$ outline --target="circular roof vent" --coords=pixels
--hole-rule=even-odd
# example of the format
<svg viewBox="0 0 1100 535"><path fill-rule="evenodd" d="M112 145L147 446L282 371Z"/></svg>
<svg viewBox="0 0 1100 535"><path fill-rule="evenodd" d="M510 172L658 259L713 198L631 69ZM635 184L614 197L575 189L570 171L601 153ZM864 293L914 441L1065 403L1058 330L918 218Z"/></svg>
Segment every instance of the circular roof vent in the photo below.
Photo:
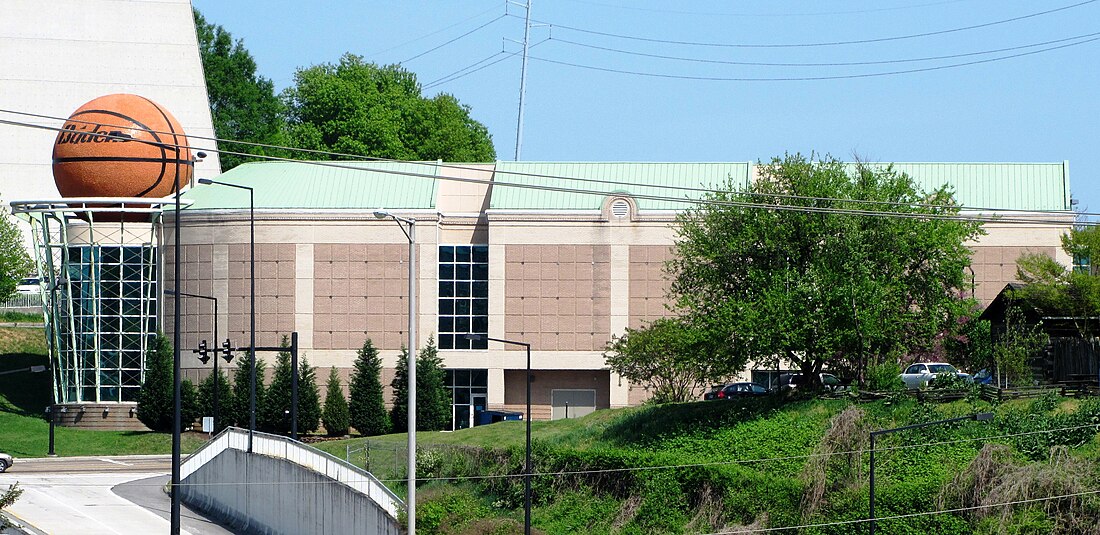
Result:
<svg viewBox="0 0 1100 535"><path fill-rule="evenodd" d="M628 216L630 212L630 205L626 200L618 199L611 204L610 210L612 215L617 218L624 218Z"/></svg>

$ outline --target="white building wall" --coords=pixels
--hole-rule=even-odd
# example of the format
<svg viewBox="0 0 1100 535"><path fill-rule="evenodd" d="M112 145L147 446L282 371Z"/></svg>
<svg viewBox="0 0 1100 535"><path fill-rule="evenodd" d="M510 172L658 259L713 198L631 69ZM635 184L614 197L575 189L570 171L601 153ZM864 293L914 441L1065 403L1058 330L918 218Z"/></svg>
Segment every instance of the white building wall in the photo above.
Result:
<svg viewBox="0 0 1100 535"><path fill-rule="evenodd" d="M0 4L0 110L0 119L56 128L83 103L110 93L133 93L145 96L167 108L178 119L187 134L212 138L214 134L191 8L190 0L3 0ZM56 131L4 124L0 126L0 197L2 201L52 199L60 197L52 179L51 154ZM213 141L192 139L192 147L209 155L196 166L196 177L210 177L219 174L219 162ZM23 112L62 119L31 117L8 112Z"/></svg>

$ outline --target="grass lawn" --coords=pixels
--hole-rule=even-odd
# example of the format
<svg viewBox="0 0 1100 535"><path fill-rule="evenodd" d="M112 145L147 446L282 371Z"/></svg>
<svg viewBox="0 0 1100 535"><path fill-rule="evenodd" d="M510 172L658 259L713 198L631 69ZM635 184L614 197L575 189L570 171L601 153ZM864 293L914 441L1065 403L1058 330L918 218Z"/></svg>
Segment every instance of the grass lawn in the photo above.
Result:
<svg viewBox="0 0 1100 535"><path fill-rule="evenodd" d="M48 424L44 412L51 401L51 385L48 373L33 373L26 371L0 375L0 450L17 457L44 457L48 450ZM94 431L55 426L55 449L57 454L64 456L151 454L171 454L172 435L145 431ZM0 328L0 372L26 369L31 366L48 364L46 343L43 330L36 328ZM184 452L194 451L205 442L205 434L185 433L181 445Z"/></svg>

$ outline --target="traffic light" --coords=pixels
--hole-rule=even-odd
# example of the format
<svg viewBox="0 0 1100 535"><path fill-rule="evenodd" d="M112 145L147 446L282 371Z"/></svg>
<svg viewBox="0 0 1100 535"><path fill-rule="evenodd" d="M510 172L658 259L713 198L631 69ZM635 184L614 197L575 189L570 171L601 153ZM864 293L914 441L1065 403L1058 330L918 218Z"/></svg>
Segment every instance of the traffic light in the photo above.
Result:
<svg viewBox="0 0 1100 535"><path fill-rule="evenodd" d="M221 345L222 356L227 364L231 361L233 357L232 353L233 351L229 337Z"/></svg>
<svg viewBox="0 0 1100 535"><path fill-rule="evenodd" d="M206 340L204 338L199 344L198 349L192 351L195 353L199 354L198 359L205 365L210 359L209 352Z"/></svg>

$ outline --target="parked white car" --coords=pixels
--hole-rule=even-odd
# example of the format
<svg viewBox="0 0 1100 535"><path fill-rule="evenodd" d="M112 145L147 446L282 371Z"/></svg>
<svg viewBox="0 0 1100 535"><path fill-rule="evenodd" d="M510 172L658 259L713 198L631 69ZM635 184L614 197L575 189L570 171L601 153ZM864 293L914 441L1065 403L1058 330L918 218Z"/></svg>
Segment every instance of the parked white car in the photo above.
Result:
<svg viewBox="0 0 1100 535"><path fill-rule="evenodd" d="M40 279L36 277L28 277L20 280L17 285L16 292L20 294L38 294L40 291Z"/></svg>
<svg viewBox="0 0 1100 535"><path fill-rule="evenodd" d="M972 381L971 375L958 371L953 365L946 363L914 363L905 369L900 377L908 389L916 389L932 384L935 379L941 375L954 375L967 381Z"/></svg>
<svg viewBox="0 0 1100 535"><path fill-rule="evenodd" d="M0 473L5 472L8 468L12 466L13 460L12 456L5 453L0 452Z"/></svg>

